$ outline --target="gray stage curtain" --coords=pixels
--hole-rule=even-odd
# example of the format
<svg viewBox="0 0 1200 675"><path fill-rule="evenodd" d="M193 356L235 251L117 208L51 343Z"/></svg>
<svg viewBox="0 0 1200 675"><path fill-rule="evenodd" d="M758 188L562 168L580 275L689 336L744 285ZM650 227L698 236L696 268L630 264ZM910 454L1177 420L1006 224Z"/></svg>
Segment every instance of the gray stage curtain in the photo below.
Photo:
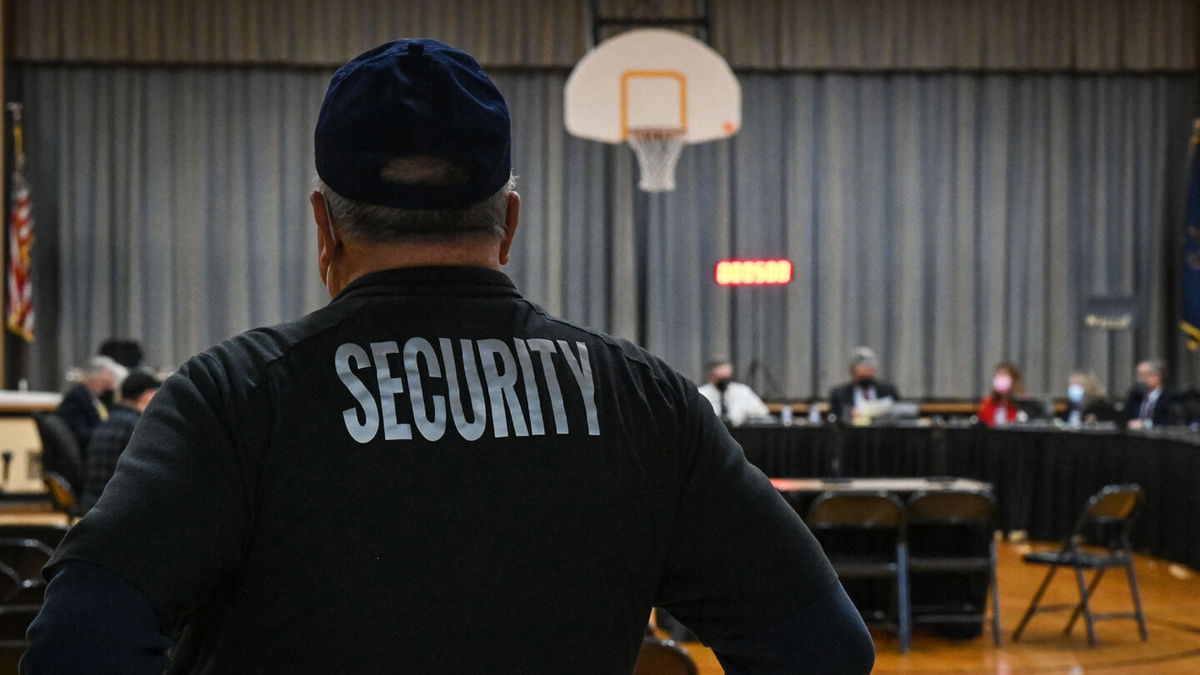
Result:
<svg viewBox="0 0 1200 675"><path fill-rule="evenodd" d="M1073 367L1094 368L1114 389L1127 386L1134 358L1172 347L1174 246L1182 221L1183 164L1199 82L1187 76L743 74L745 128L735 139L684 149L674 193L650 195L635 189L637 169L630 150L570 138L561 127L562 72L502 72L496 76L512 107L524 218L510 272L531 299L568 318L641 343L694 378L709 356L731 356L770 395L819 396L842 377L849 348L866 343L881 351L885 372L907 396L971 397L981 393L994 361L1010 357L1025 366L1033 392L1059 392ZM24 65L16 71L26 109L37 238L34 253L39 339L35 344L35 386L55 387L66 367L83 359L108 335L141 337L154 363L169 366L237 331L293 317L324 302L306 196L311 186L311 129L328 74L274 69L176 69ZM725 257L779 257L794 260L797 279L786 288L717 288L712 280L714 262ZM1092 296L1130 297L1140 309L1135 331L1109 334L1084 328L1081 314Z"/></svg>
<svg viewBox="0 0 1200 675"><path fill-rule="evenodd" d="M586 52L591 34L586 0L86 0L10 0L14 58L25 61L139 63L338 65L370 45L400 36L430 35L466 49L488 66L570 67ZM1194 0L711 0L712 45L736 67L762 69L841 70L1004 70L1114 71L1195 70L1200 66L1200 4ZM701 3L695 0L600 0L601 14L609 17L694 16Z"/></svg>

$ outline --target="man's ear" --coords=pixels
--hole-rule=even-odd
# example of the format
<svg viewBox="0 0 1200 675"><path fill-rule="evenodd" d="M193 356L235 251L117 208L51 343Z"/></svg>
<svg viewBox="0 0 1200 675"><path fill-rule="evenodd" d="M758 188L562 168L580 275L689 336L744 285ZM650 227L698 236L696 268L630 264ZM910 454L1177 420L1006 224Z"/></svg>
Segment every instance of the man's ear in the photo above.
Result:
<svg viewBox="0 0 1200 675"><path fill-rule="evenodd" d="M518 227L520 211L520 195L515 191L511 191L508 196L505 223L505 234L501 241L499 255L499 261L502 266L508 264L510 249Z"/></svg>
<svg viewBox="0 0 1200 675"><path fill-rule="evenodd" d="M320 191L314 190L310 195L310 201L313 211L313 216L317 232L319 274L324 280L327 271L340 244L340 240L338 236L324 196Z"/></svg>

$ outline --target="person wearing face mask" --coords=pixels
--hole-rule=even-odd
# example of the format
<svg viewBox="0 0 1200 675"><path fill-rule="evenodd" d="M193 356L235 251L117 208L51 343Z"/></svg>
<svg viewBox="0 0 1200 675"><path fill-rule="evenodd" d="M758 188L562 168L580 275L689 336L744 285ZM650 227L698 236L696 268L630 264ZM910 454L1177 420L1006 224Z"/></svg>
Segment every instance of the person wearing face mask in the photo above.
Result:
<svg viewBox="0 0 1200 675"><path fill-rule="evenodd" d="M81 370L75 382L65 393L55 413L67 423L78 442L81 451L86 449L93 432L100 423L107 418L115 398L115 392L128 372L123 366L107 356L95 356L90 359L86 367Z"/></svg>
<svg viewBox="0 0 1200 675"><path fill-rule="evenodd" d="M1023 385L1020 371L1013 363L1002 362L996 366L989 394L982 400L978 414L979 421L990 427L1000 427L1016 422L1020 411L1018 402L1023 393Z"/></svg>
<svg viewBox="0 0 1200 675"><path fill-rule="evenodd" d="M868 347L858 347L852 352L849 364L850 381L832 389L829 395L831 409L840 419L849 421L854 418L856 413L866 403L890 398L894 401L900 398L897 388L891 384L878 379L879 361L874 351Z"/></svg>
<svg viewBox="0 0 1200 675"><path fill-rule="evenodd" d="M1174 395L1165 384L1165 365L1161 359L1149 359L1138 364L1136 370L1137 381L1128 394L1123 411L1127 429L1142 429L1170 425L1175 422Z"/></svg>
<svg viewBox="0 0 1200 675"><path fill-rule="evenodd" d="M1117 416L1115 408L1105 397L1105 393L1097 377L1089 372L1077 371L1070 376L1067 391L1068 406L1059 417L1072 426L1089 423L1114 421Z"/></svg>
<svg viewBox="0 0 1200 675"><path fill-rule="evenodd" d="M768 408L758 395L747 385L733 381L734 369L729 361L713 361L706 365L706 383L698 387L699 391L712 405L719 418L729 426L740 426L753 417L764 417L769 415Z"/></svg>

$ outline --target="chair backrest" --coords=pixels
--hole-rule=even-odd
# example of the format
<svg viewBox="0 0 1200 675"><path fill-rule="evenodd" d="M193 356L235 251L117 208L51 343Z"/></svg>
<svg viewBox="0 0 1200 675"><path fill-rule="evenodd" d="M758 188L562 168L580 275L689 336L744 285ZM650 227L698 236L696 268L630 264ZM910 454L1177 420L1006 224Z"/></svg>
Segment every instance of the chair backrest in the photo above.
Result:
<svg viewBox="0 0 1200 675"><path fill-rule="evenodd" d="M0 561L14 570L19 574L22 580L40 580L41 570L53 554L54 550L39 540L33 539L9 538L0 538Z"/></svg>
<svg viewBox="0 0 1200 675"><path fill-rule="evenodd" d="M992 496L985 493L948 490L920 491L912 495L908 502L908 517L910 522L932 522L952 524L961 524L976 523L986 525L992 523L995 514L996 504Z"/></svg>
<svg viewBox="0 0 1200 675"><path fill-rule="evenodd" d="M1067 545L1088 533L1089 529L1097 526L1111 532L1113 528L1119 528L1119 537L1127 545L1128 534L1140 513L1144 500L1144 492L1138 484L1106 485L1088 500Z"/></svg>
<svg viewBox="0 0 1200 675"><path fill-rule="evenodd" d="M903 531L905 523L905 508L898 498L883 492L851 492L847 493L825 492L818 496L809 509L804 519L810 528L837 528L892 529Z"/></svg>
<svg viewBox="0 0 1200 675"><path fill-rule="evenodd" d="M83 454L78 442L67 423L57 414L36 412L32 415L42 443L42 462L43 470L60 474L76 491L81 490L84 473Z"/></svg>
<svg viewBox="0 0 1200 675"><path fill-rule="evenodd" d="M698 675L698 669L695 663L686 650L673 641L647 637L643 640L633 675Z"/></svg>

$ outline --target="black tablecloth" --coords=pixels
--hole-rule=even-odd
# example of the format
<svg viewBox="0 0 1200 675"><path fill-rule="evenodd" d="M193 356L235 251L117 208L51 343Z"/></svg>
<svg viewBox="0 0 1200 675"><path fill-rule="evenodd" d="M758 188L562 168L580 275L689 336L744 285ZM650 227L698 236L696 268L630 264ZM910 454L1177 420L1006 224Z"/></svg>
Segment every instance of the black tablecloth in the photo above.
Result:
<svg viewBox="0 0 1200 675"><path fill-rule="evenodd" d="M1145 490L1148 502L1132 534L1137 549L1200 569L1200 442L1192 435L1009 428L1005 429L876 426L843 428L839 427L741 427L732 433L742 445L748 459L771 477L960 476L992 483L999 507L999 526L1005 530L1026 530L1032 538L1049 541L1060 540L1070 531L1088 497L1107 484L1137 483Z"/></svg>
<svg viewBox="0 0 1200 675"><path fill-rule="evenodd" d="M838 435L833 426L780 426L776 427L739 427L732 430L732 435L742 446L747 460L764 471L770 477L798 476L803 477L831 477Z"/></svg>

